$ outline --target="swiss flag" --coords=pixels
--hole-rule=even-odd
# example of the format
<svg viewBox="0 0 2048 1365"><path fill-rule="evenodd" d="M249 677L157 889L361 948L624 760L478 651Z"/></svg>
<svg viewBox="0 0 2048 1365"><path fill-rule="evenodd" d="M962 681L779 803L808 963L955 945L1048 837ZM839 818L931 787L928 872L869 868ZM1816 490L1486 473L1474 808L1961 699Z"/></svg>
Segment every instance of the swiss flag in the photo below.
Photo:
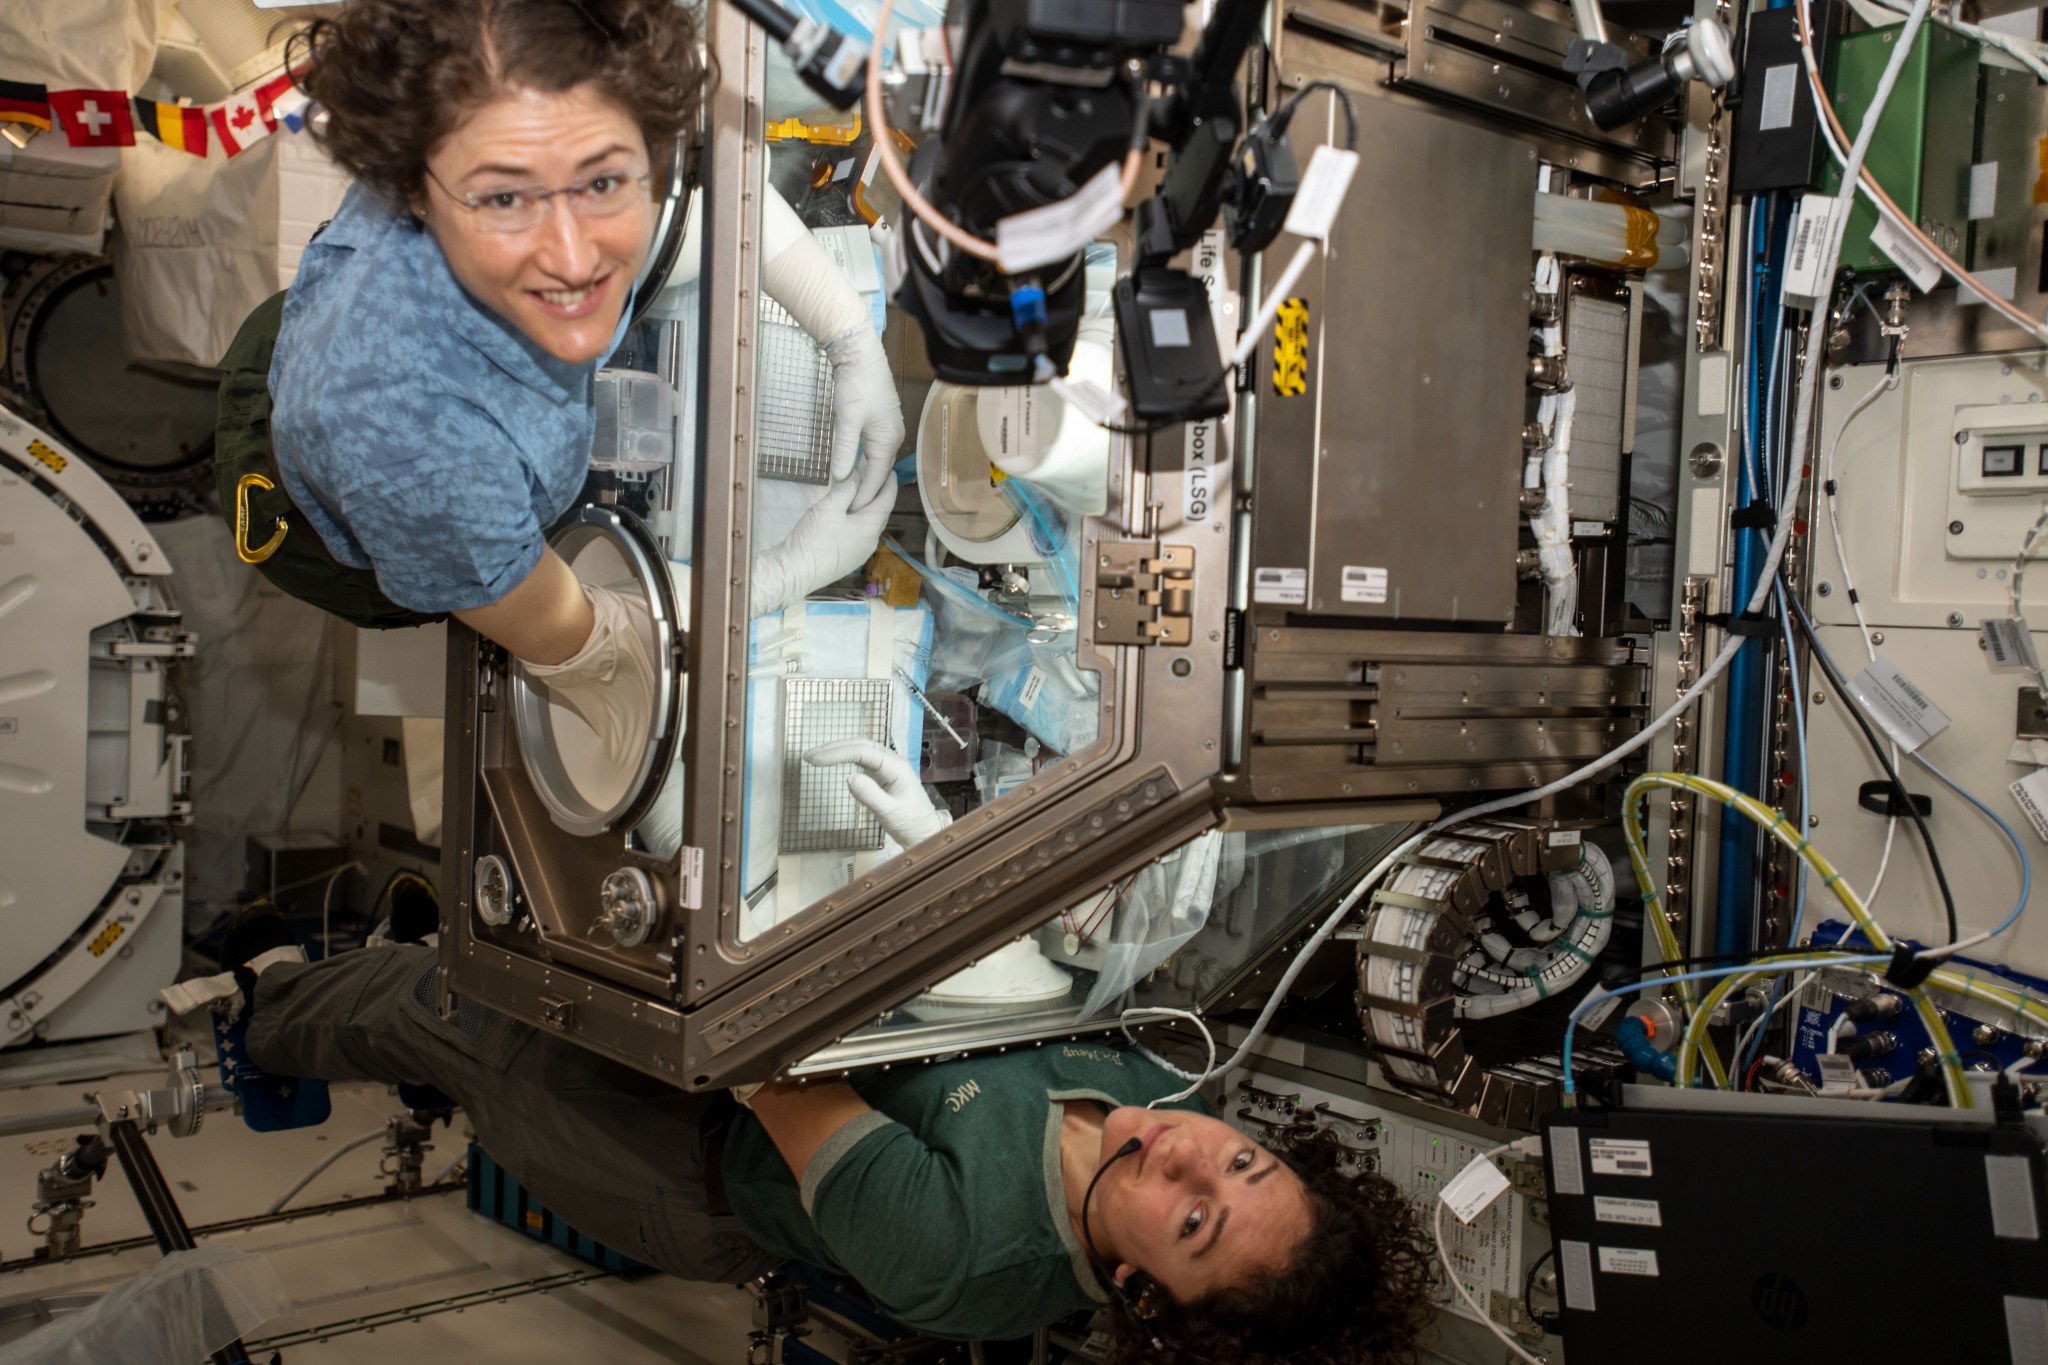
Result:
<svg viewBox="0 0 2048 1365"><path fill-rule="evenodd" d="M48 91L48 101L59 125L72 146L134 146L135 138L129 97L124 92L81 89Z"/></svg>
<svg viewBox="0 0 2048 1365"><path fill-rule="evenodd" d="M210 108L209 115L217 136L228 155L233 156L274 131L276 122L267 105L254 91L239 93Z"/></svg>

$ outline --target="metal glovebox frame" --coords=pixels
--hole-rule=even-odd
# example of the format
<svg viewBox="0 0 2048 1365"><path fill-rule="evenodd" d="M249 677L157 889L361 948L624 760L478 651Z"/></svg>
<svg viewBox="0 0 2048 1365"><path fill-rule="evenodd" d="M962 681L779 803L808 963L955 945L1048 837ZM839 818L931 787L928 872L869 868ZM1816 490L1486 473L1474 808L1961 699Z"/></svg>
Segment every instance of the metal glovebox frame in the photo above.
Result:
<svg viewBox="0 0 2048 1365"><path fill-rule="evenodd" d="M1437 811L1437 801L1554 779L1640 722L1644 671L1621 640L1548 640L1499 632L1514 590L1513 521L1461 567L1499 607L1489 631L1430 614L1403 620L1304 618L1249 603L1254 538L1310 535L1309 524L1254 523L1246 454L1301 419L1245 400L1230 427L1206 424L1112 444L1108 513L1083 522L1077 667L1100 676L1099 739L757 938L740 934L753 461L696 470L692 571L681 656L682 852L668 863L631 848L621 825L576 836L550 819L522 766L501 650L450 624L440 1001L484 1003L689 1090L756 1081L790 1068L1059 910L1227 819L1242 827L1407 821ZM707 139L702 292L706 336L697 375L702 450L751 451L758 317L754 275L764 143L761 34L714 6L709 43L725 77L713 95ZM1465 368L1463 381L1523 392L1520 269L1485 272L1482 317L1501 318L1512 335ZM1518 469L1518 410L1493 404L1494 426L1472 439ZM1413 319L1342 305L1343 275L1317 273L1328 316L1380 315L1380 328L1409 327ZM1419 216L1376 229L1374 240L1398 240L1447 210L1442 199L1374 211ZM1196 251L1196 268L1226 291L1238 282L1217 238ZM1474 210L1492 201L1489 176L1456 179ZM1354 271L1348 278L1364 300L1383 282ZM1319 381L1299 402L1325 403Z"/></svg>

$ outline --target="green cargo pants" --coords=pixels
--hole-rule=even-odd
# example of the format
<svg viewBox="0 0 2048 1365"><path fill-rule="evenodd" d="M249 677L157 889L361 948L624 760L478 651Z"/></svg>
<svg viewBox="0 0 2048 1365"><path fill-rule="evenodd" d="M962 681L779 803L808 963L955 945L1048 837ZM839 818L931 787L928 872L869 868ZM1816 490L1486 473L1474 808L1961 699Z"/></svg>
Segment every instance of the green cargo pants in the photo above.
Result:
<svg viewBox="0 0 2048 1365"><path fill-rule="evenodd" d="M281 485L270 446L271 403L268 376L286 294L279 292L257 308L244 323L220 365L224 372L217 411L214 471L222 514L238 542L238 553L281 591L361 627L380 629L417 626L444 619L444 614L427 614L401 607L383 594L372 570L344 565L335 560Z"/></svg>

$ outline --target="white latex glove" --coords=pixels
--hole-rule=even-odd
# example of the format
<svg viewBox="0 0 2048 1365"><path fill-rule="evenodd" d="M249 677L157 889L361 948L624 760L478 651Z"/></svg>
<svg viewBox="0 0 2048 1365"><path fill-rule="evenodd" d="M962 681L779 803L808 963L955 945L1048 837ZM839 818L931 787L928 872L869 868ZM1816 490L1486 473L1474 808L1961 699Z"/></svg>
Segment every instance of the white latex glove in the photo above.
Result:
<svg viewBox="0 0 2048 1365"><path fill-rule="evenodd" d="M656 681L651 617L645 597L631 583L581 586L593 610L595 624L579 651L560 664L544 665L521 661L529 677L547 688L549 695L585 721L598 737L604 759L615 770L628 770L637 764L649 738Z"/></svg>
<svg viewBox="0 0 2048 1365"><path fill-rule="evenodd" d="M861 509L876 499L906 432L899 397L866 302L785 201L772 192L763 199L761 287L824 349L834 368L833 421L830 470L834 481L855 477L858 487L851 507Z"/></svg>
<svg viewBox="0 0 2048 1365"><path fill-rule="evenodd" d="M863 805L875 813L884 831L901 847L908 849L937 833L951 823L950 813L934 808L915 771L903 757L874 741L857 739L834 742L816 747L803 754L804 762L823 767L853 763L863 770L848 778L848 792Z"/></svg>
<svg viewBox="0 0 2048 1365"><path fill-rule="evenodd" d="M857 510L874 501L890 471L906 431L895 382L880 340L865 318L858 326L828 341L823 348L833 367L833 426L830 455L832 477L836 480L853 476L858 486L852 506Z"/></svg>
<svg viewBox="0 0 2048 1365"><path fill-rule="evenodd" d="M777 546L754 557L750 569L750 613L756 617L773 613L850 573L868 560L877 546L895 503L896 479L885 471L882 489L863 506L853 507L858 485L852 480L831 484Z"/></svg>

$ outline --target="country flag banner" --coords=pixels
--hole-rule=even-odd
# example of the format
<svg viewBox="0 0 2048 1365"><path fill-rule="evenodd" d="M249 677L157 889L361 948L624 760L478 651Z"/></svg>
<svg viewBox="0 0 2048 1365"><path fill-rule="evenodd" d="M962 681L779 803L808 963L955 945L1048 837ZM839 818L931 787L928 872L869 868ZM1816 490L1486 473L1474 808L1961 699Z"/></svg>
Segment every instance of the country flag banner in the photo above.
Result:
<svg viewBox="0 0 2048 1365"><path fill-rule="evenodd" d="M125 92L82 89L49 91L49 104L70 145L77 147L133 145L135 140L129 96Z"/></svg>
<svg viewBox="0 0 2048 1365"><path fill-rule="evenodd" d="M209 114L214 131L227 155L233 156L271 134L277 122L261 105L253 92L241 92L221 103L210 107Z"/></svg>
<svg viewBox="0 0 2048 1365"><path fill-rule="evenodd" d="M132 102L135 123L144 131L166 145L203 158L208 154L208 129L206 113L203 109L159 102L136 97Z"/></svg>
<svg viewBox="0 0 2048 1365"><path fill-rule="evenodd" d="M51 113L46 87L40 84L0 80L0 123L17 123L29 125L43 131L49 131L51 127Z"/></svg>

